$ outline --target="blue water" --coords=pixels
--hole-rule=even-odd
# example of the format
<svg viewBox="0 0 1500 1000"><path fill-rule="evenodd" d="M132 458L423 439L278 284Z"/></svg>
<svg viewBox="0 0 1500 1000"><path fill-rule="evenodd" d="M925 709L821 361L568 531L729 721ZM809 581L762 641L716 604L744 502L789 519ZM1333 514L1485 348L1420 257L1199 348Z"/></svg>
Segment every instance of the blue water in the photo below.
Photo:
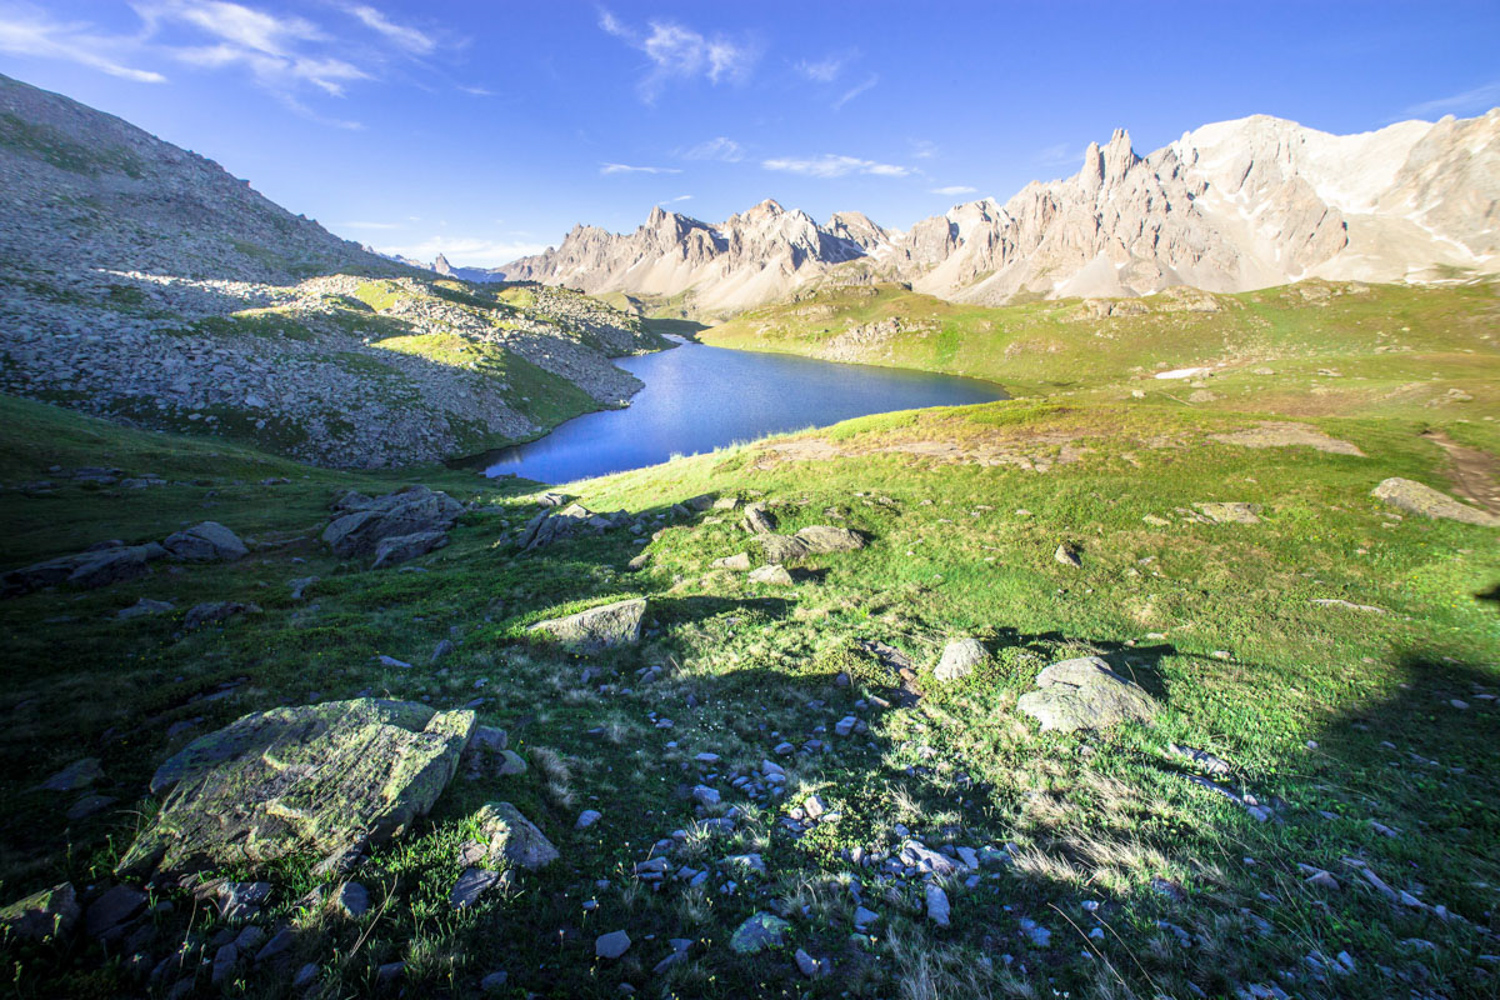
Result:
<svg viewBox="0 0 1500 1000"><path fill-rule="evenodd" d="M595 412L572 419L539 440L496 453L488 458L487 476L510 474L547 483L562 483L662 463L675 455L690 455L770 434L828 425L858 416L922 407L972 404L1008 398L1001 388L981 380L860 365L839 364L782 355L731 350L688 342L672 349L616 361L646 384L626 409Z"/></svg>

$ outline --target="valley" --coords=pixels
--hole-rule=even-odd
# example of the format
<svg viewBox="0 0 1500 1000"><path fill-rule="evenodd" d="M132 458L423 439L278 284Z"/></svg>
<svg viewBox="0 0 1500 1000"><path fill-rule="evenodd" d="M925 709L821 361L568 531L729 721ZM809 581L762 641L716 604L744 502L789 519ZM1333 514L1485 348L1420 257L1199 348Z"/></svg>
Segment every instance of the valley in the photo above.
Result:
<svg viewBox="0 0 1500 1000"><path fill-rule="evenodd" d="M1423 219L1468 243L1392 239L1381 207L1416 190L1488 191L1498 116L1392 126L1365 137L1309 137L1228 170L1229 149L1293 135L1278 118L1208 126L1143 159L1122 135L1087 154L1098 171L1022 192L1036 216L978 201L901 239L947 247L912 271L888 263L891 234L852 212L823 227L770 201L738 217L739 239L659 208L627 254L607 232L582 228L556 254L502 280L442 261L444 275L372 253L272 204L210 162L67 99L0 77L0 171L15 193L0 217L0 894L0 953L15 997L529 997L789 998L1479 998L1500 989L1500 341L1500 294L1484 219L1433 200ZM1189 225L1176 184L1215 211L1226 172L1301 241L1295 274L1266 272L1270 249ZM1376 165L1333 195L1268 163L1341 177L1329 156L1352 143ZM1344 237L1390 247L1397 272L1347 274ZM1153 207L1146 224L1110 210L1133 191ZM459 459L532 441L485 471Z"/></svg>

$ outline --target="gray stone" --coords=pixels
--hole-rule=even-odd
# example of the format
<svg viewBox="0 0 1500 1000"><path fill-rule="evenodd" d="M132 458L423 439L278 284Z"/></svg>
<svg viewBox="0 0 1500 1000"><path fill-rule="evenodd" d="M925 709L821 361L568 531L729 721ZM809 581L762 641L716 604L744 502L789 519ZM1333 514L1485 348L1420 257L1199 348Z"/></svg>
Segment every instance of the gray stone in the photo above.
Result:
<svg viewBox="0 0 1500 1000"><path fill-rule="evenodd" d="M204 562L215 561L236 561L248 555L248 549L233 531L218 522L206 521L182 531L172 534L165 539L163 546L171 558L184 561Z"/></svg>
<svg viewBox="0 0 1500 1000"><path fill-rule="evenodd" d="M790 925L786 920L764 912L757 912L740 924L731 936L730 945L731 949L738 954L755 954L769 948L780 946Z"/></svg>
<svg viewBox="0 0 1500 1000"><path fill-rule="evenodd" d="M67 811L67 819L77 821L102 811L117 801L116 797L99 794L90 794L80 797Z"/></svg>
<svg viewBox="0 0 1500 1000"><path fill-rule="evenodd" d="M619 930L599 936L596 940L596 957L612 960L620 958L631 946L632 942L625 930Z"/></svg>
<svg viewBox="0 0 1500 1000"><path fill-rule="evenodd" d="M368 890L362 884L355 882L348 882L341 886L334 900L334 906L350 919L358 919L368 912L370 906Z"/></svg>
<svg viewBox="0 0 1500 1000"><path fill-rule="evenodd" d="M277 708L245 716L225 728L195 740L159 767L150 784L154 795L174 791L120 862L120 871L178 871L218 865L268 862L295 853L314 851L331 858L386 841L426 813L451 779L475 725L473 711L438 712L419 703L361 699L305 706Z"/></svg>
<svg viewBox="0 0 1500 1000"><path fill-rule="evenodd" d="M482 993L499 993L505 986L508 979L508 973L502 970L490 973L481 980L479 985Z"/></svg>
<svg viewBox="0 0 1500 1000"><path fill-rule="evenodd" d="M1258 515L1261 507L1257 504L1238 502L1199 502L1192 505L1205 517L1215 523L1227 523L1258 524L1261 520Z"/></svg>
<svg viewBox="0 0 1500 1000"><path fill-rule="evenodd" d="M750 572L748 580L754 583L776 586L792 586L794 581L785 567L777 564L772 564L760 567Z"/></svg>
<svg viewBox="0 0 1500 1000"><path fill-rule="evenodd" d="M714 560L711 564L711 568L723 569L740 572L748 571L751 567L751 561L748 553L742 552L734 555Z"/></svg>
<svg viewBox="0 0 1500 1000"><path fill-rule="evenodd" d="M976 638L964 638L949 642L944 648L940 662L934 672L934 678L947 682L970 676L976 668L988 659L988 654L984 647Z"/></svg>
<svg viewBox="0 0 1500 1000"><path fill-rule="evenodd" d="M434 530L384 538L379 541L375 547L372 568L377 569L409 560L446 546L450 542L446 532Z"/></svg>
<svg viewBox="0 0 1500 1000"><path fill-rule="evenodd" d="M271 884L265 881L245 882L231 882L222 883L218 888L217 893L219 910L224 919L231 922L252 919L258 915L263 905L269 901L273 891Z"/></svg>
<svg viewBox="0 0 1500 1000"><path fill-rule="evenodd" d="M757 536L756 541L761 547L764 558L771 564L778 564L796 562L808 556L811 552L807 545L796 537L773 534Z"/></svg>
<svg viewBox="0 0 1500 1000"><path fill-rule="evenodd" d="M74 888L69 881L30 895L0 909L0 927L20 938L40 940L55 936L65 938L71 934L79 919L80 911Z"/></svg>
<svg viewBox="0 0 1500 1000"><path fill-rule="evenodd" d="M192 631L207 625L222 622L240 614L259 614L263 611L257 604L232 601L203 602L190 609L185 617L183 628L187 631Z"/></svg>
<svg viewBox="0 0 1500 1000"><path fill-rule="evenodd" d="M84 929L89 936L109 940L120 935L120 927L147 909L148 897L143 891L124 885L117 885L107 890L90 904L85 914Z"/></svg>
<svg viewBox="0 0 1500 1000"><path fill-rule="evenodd" d="M475 867L469 867L462 872L450 894L450 907L455 910L467 908L476 905L481 896L500 882L501 872Z"/></svg>
<svg viewBox="0 0 1500 1000"><path fill-rule="evenodd" d="M104 773L98 758L86 757L75 761L50 777L37 787L44 790L62 792L75 791L90 786L104 777Z"/></svg>
<svg viewBox="0 0 1500 1000"><path fill-rule="evenodd" d="M561 855L536 826L508 802L493 802L485 805L478 814L483 834L488 840L486 851L491 860L504 859L513 866L534 870L540 869L558 859Z"/></svg>
<svg viewBox="0 0 1500 1000"><path fill-rule="evenodd" d="M305 599L306 591L312 586L321 581L317 575L294 579L290 583L291 592L290 599L299 601Z"/></svg>
<svg viewBox="0 0 1500 1000"><path fill-rule="evenodd" d="M1099 729L1130 720L1149 722L1157 710L1156 702L1135 683L1113 672L1101 658L1091 656L1064 661L1051 665L1042 671L1036 682L1039 689L1022 695L1018 703L1019 710L1041 722L1042 729L1070 732L1080 729Z"/></svg>
<svg viewBox="0 0 1500 1000"><path fill-rule="evenodd" d="M692 796L695 801L704 806L714 806L720 804L721 796L717 790L707 786L700 785L692 788Z"/></svg>
<svg viewBox="0 0 1500 1000"><path fill-rule="evenodd" d="M820 554L861 550L867 544L864 535L849 529L823 525L812 525L798 530L793 537L803 545L811 554Z"/></svg>
<svg viewBox="0 0 1500 1000"><path fill-rule="evenodd" d="M323 532L322 539L336 555L344 558L373 555L382 540L428 532L441 532L450 529L462 513L462 506L446 494L423 486L415 486L375 499L356 494L347 495L336 504L337 515Z"/></svg>
<svg viewBox="0 0 1500 1000"><path fill-rule="evenodd" d="M768 511L764 503L751 503L744 508L742 526L745 530L757 535L769 534L775 531L777 524L777 518Z"/></svg>
<svg viewBox="0 0 1500 1000"><path fill-rule="evenodd" d="M925 889L926 912L929 919L938 926L946 928L950 925L951 907L946 893L940 885L929 883Z"/></svg>
<svg viewBox="0 0 1500 1000"><path fill-rule="evenodd" d="M436 664L456 650L454 643L447 639L442 639L435 646L429 660L429 664Z"/></svg>
<svg viewBox="0 0 1500 1000"><path fill-rule="evenodd" d="M296 942L296 933L290 928L284 927L271 937L254 957L257 963L263 963L279 957L288 953Z"/></svg>
<svg viewBox="0 0 1500 1000"><path fill-rule="evenodd" d="M1058 546L1054 554L1055 561L1061 564L1075 568L1081 568L1082 564L1080 554L1074 546L1064 543Z"/></svg>
<svg viewBox="0 0 1500 1000"><path fill-rule="evenodd" d="M118 619L125 620L173 611L175 606L168 602L154 600L142 597L134 604L115 613Z"/></svg>
<svg viewBox="0 0 1500 1000"><path fill-rule="evenodd" d="M222 985L233 973L240 957L238 950L233 942L220 947L215 954L212 963L211 982L216 986Z"/></svg>
<svg viewBox="0 0 1500 1000"><path fill-rule="evenodd" d="M300 968L292 981L292 989L301 991L311 987L317 980L321 971L319 966L315 963L307 963Z"/></svg>
<svg viewBox="0 0 1500 1000"><path fill-rule="evenodd" d="M1392 477L1381 482L1372 492L1372 496L1402 510L1430 518L1455 520L1469 524L1487 527L1500 527L1500 517L1478 508L1469 506L1423 484L1398 477Z"/></svg>
<svg viewBox="0 0 1500 1000"><path fill-rule="evenodd" d="M532 626L530 632L540 632L565 645L584 650L595 650L638 642L647 605L646 599L639 598L621 601L591 609L561 618L544 621Z"/></svg>
<svg viewBox="0 0 1500 1000"><path fill-rule="evenodd" d="M598 811L590 809L591 810L584 810L579 816L574 828L581 830L592 826L602 818L602 814Z"/></svg>

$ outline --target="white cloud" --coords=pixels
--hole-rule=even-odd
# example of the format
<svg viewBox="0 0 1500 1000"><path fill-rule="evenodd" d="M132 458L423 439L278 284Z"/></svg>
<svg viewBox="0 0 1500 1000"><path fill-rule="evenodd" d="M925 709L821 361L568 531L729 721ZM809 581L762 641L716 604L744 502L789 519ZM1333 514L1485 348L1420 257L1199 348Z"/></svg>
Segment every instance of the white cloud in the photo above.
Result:
<svg viewBox="0 0 1500 1000"><path fill-rule="evenodd" d="M601 29L645 54L651 62L650 69L638 84L638 92L643 102L653 103L670 82L705 78L714 85L723 82L741 82L747 78L759 56L758 48L748 43L733 41L723 36L707 37L696 31L669 20L648 22L649 33L643 33L623 23L607 10L601 10L599 24Z"/></svg>
<svg viewBox="0 0 1500 1000"><path fill-rule="evenodd" d="M220 68L237 65L245 66L260 84L270 89L285 91L293 89L298 83L310 83L331 96L342 97L345 92L345 84L352 81L374 79L369 73L345 61L329 57L285 56L252 49L226 42L210 46L177 48L173 52L174 57L191 65L207 68Z"/></svg>
<svg viewBox="0 0 1500 1000"><path fill-rule="evenodd" d="M694 199L692 194L685 194L667 200L661 203L664 204L678 203Z"/></svg>
<svg viewBox="0 0 1500 1000"><path fill-rule="evenodd" d="M813 82L822 83L830 83L837 79L844 67L850 59L851 55L839 54L841 55L831 55L815 62L806 60L802 60L795 64L796 70L802 75Z"/></svg>
<svg viewBox="0 0 1500 1000"><path fill-rule="evenodd" d="M977 189L971 186L957 185L948 186L932 189L930 193L947 196L955 196L975 193Z"/></svg>
<svg viewBox="0 0 1500 1000"><path fill-rule="evenodd" d="M1404 116L1425 117L1434 115L1482 113L1500 104L1500 81L1494 81L1464 92L1411 105L1405 109Z"/></svg>
<svg viewBox="0 0 1500 1000"><path fill-rule="evenodd" d="M153 29L159 21L172 20L192 25L235 46L275 56L287 56L300 42L328 40L329 36L307 19L297 16L280 17L226 0L153 0L134 5L137 12Z"/></svg>
<svg viewBox="0 0 1500 1000"><path fill-rule="evenodd" d="M855 174L891 177L905 177L911 173L910 168L842 155L826 154L812 159L797 159L785 158L769 159L762 162L762 167L767 170L791 173L818 178L837 178Z"/></svg>
<svg viewBox="0 0 1500 1000"><path fill-rule="evenodd" d="M849 102L877 85L879 81L879 75L873 73L861 83L847 91L837 99L831 107L833 111L838 111Z"/></svg>
<svg viewBox="0 0 1500 1000"><path fill-rule="evenodd" d="M526 242L507 242L475 237L433 236L418 242L396 246L383 245L376 247L380 252L430 263L440 252L455 266L496 267L523 257L543 252L547 247L542 244Z"/></svg>
<svg viewBox="0 0 1500 1000"><path fill-rule="evenodd" d="M93 33L91 25L76 22L65 23L54 20L42 12L29 8L0 12L0 52L15 55L57 59L82 65L119 78L146 83L164 83L168 78L161 73L125 65L121 60L126 49L133 47L128 39L103 37Z"/></svg>
<svg viewBox="0 0 1500 1000"><path fill-rule="evenodd" d="M684 159L695 160L715 160L725 162L740 162L744 157L744 148L737 142L722 135L695 145L680 154Z"/></svg>
<svg viewBox="0 0 1500 1000"><path fill-rule="evenodd" d="M346 8L347 12L357 18L369 28L379 33L399 47L418 55L428 55L436 49L437 43L432 37L415 28L394 23L378 10L368 5L357 5Z"/></svg>
<svg viewBox="0 0 1500 1000"><path fill-rule="evenodd" d="M637 166L611 162L601 163L600 170L601 176L635 173L654 174L675 174L680 173L681 169L650 166Z"/></svg>
<svg viewBox="0 0 1500 1000"><path fill-rule="evenodd" d="M938 148L936 144L929 140L911 140L913 150L912 156L917 159L931 159L935 158L938 152Z"/></svg>
<svg viewBox="0 0 1500 1000"><path fill-rule="evenodd" d="M457 88L460 92L478 97L488 97L495 96L494 92L481 86L463 85L458 85Z"/></svg>

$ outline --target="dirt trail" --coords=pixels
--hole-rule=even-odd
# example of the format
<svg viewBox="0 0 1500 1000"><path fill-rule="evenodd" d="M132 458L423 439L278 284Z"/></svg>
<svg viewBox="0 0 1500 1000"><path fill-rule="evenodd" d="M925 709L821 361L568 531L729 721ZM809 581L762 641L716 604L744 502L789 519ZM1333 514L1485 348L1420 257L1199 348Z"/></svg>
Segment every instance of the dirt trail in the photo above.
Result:
<svg viewBox="0 0 1500 1000"><path fill-rule="evenodd" d="M1450 462L1446 471L1454 487L1453 493L1495 514L1500 515L1500 459L1482 450L1464 447L1441 432L1429 430L1421 435L1448 453Z"/></svg>

